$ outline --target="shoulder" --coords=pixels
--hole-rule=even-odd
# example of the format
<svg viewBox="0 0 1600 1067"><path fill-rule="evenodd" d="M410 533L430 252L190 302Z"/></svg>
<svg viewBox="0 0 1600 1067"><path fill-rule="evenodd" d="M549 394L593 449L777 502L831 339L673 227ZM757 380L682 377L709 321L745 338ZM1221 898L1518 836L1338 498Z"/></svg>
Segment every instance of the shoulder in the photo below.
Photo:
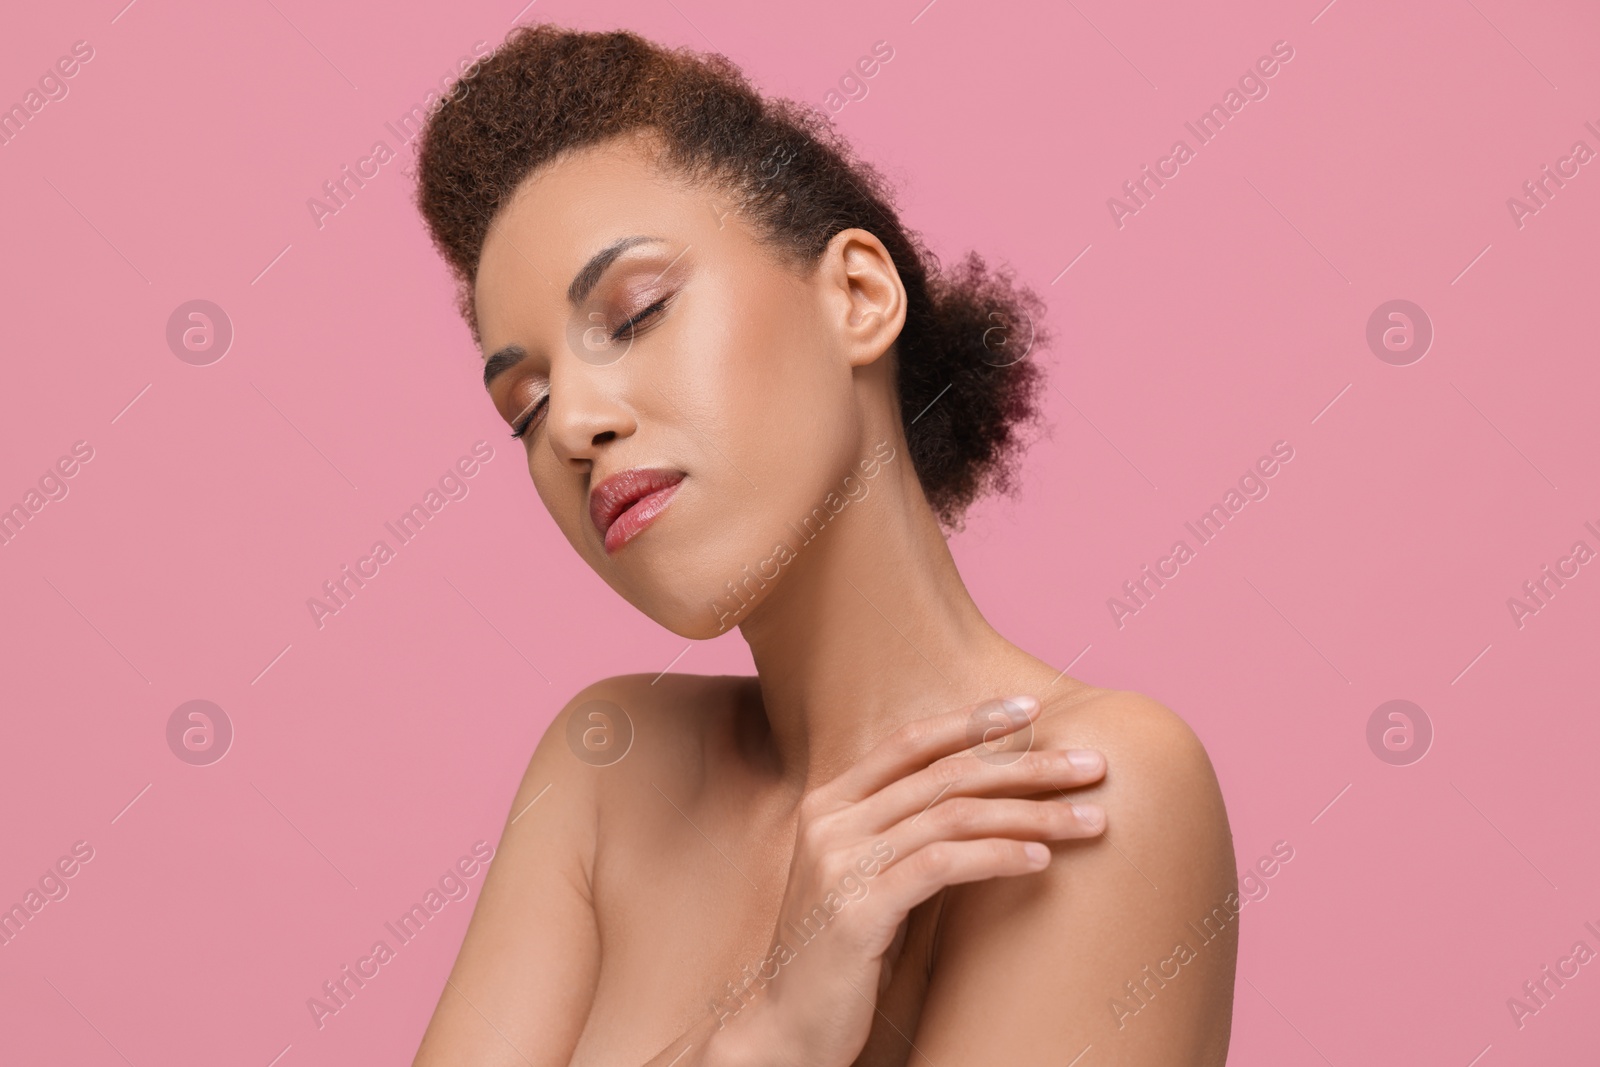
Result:
<svg viewBox="0 0 1600 1067"><path fill-rule="evenodd" d="M670 781L671 768L697 747L696 730L704 731L696 706L717 690L716 679L695 680L687 676L626 675L602 679L577 691L554 713L532 755L513 799L457 961L418 1055L417 1063L487 1062L502 1055L503 1046L573 1050L591 1007L600 967L600 917L595 894L595 863L604 825L614 835L627 831L629 821L608 819L605 811L631 803L621 793L655 781ZM483 1027L483 1018L499 1019L495 1027Z"/></svg>
<svg viewBox="0 0 1600 1067"><path fill-rule="evenodd" d="M1141 694L1083 686L1053 699L1046 693L1030 746L1033 750L1094 749L1104 754L1107 773L1095 786L1067 791L1071 802L1098 804L1106 813L1106 831L1097 838L1052 843L1052 863L1040 873L963 885L951 889L941 927L933 993L955 1013L950 1022L930 1028L929 1041L948 1052L966 1051L955 1005L989 1001L989 983L1017 991L1012 1002L1000 997L980 1007L1014 1023L1019 1056L1032 1041L1092 1042L1125 1064L1222 1063L1227 1043L1237 943L1238 905L1232 841L1220 788L1203 745L1185 720L1159 702Z"/></svg>
<svg viewBox="0 0 1600 1067"><path fill-rule="evenodd" d="M607 798L641 785L702 770L708 743L732 720L742 686L752 681L743 677L640 673L612 676L597 681L574 693L553 716L531 757L518 798L556 782L569 788L595 806L602 806Z"/></svg>
<svg viewBox="0 0 1600 1067"><path fill-rule="evenodd" d="M537 872L554 873L588 897L603 826L625 831L630 823L607 814L637 810L641 795L659 786L670 789L702 765L707 736L717 719L705 709L731 705L739 678L632 674L606 677L578 690L555 712L532 753L507 810L495 869L503 872L498 881L527 882Z"/></svg>
<svg viewBox="0 0 1600 1067"><path fill-rule="evenodd" d="M1054 701L1046 697L1039 720L1035 724L1035 746L1096 748L1107 756L1107 775L1098 790L1109 797L1141 802L1183 797L1195 802L1208 801L1196 814L1220 820L1220 829L1227 829L1219 785L1209 757L1198 736L1182 717L1155 699L1136 692L1085 687Z"/></svg>
<svg viewBox="0 0 1600 1067"><path fill-rule="evenodd" d="M612 676L597 681L576 692L555 714L539 742L538 751L566 751L581 766L602 767L622 763L634 753L633 743L641 733L655 740L694 738L709 726L705 708L726 705L736 684L745 680L736 677L641 673Z"/></svg>
<svg viewBox="0 0 1600 1067"><path fill-rule="evenodd" d="M1221 789L1210 759L1200 739L1184 719L1157 700L1136 692L1087 688L1055 701L1047 699L1035 726L1034 749L1091 748L1104 754L1107 770L1100 784L1072 792L1073 801L1098 804L1107 812L1104 838L1064 850L1061 857L1085 876L1102 876L1122 885L1133 874L1149 888L1161 889L1164 882L1182 887L1184 897L1224 896L1235 888L1232 839Z"/></svg>
<svg viewBox="0 0 1600 1067"><path fill-rule="evenodd" d="M1088 730L1118 739L1137 740L1154 744L1163 751L1177 750L1190 757L1205 755L1195 733L1178 714L1153 698L1136 692L1101 688L1085 685L1056 698L1042 697L1043 709L1037 725L1040 730L1054 730L1066 733L1077 730Z"/></svg>

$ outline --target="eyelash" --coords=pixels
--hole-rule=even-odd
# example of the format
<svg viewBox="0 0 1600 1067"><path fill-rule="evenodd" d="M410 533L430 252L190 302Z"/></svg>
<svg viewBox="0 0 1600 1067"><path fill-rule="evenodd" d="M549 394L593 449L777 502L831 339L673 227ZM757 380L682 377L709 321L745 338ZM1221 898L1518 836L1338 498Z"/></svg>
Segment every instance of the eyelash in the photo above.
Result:
<svg viewBox="0 0 1600 1067"><path fill-rule="evenodd" d="M613 342L618 340L628 331L653 318L663 309L671 299L671 295L662 298L633 316L617 328L609 337ZM547 392L514 428L510 436L515 439L520 439L526 436L538 415L547 404L549 397Z"/></svg>
<svg viewBox="0 0 1600 1067"><path fill-rule="evenodd" d="M517 439L523 438L532 426L535 418L548 401L548 391L529 411L519 424L514 425L511 437Z"/></svg>
<svg viewBox="0 0 1600 1067"><path fill-rule="evenodd" d="M636 327L641 323L647 321L664 308L671 298L669 294L641 311L622 324L610 335L610 339L614 342L618 340L628 331Z"/></svg>

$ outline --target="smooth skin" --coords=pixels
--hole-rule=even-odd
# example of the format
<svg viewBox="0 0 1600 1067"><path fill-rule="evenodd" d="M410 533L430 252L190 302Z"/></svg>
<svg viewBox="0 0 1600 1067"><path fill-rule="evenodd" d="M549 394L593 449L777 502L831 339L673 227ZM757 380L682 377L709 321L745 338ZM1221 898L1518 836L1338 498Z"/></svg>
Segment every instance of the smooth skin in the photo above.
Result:
<svg viewBox="0 0 1600 1067"><path fill-rule="evenodd" d="M765 245L725 194L659 170L648 132L569 152L530 176L496 217L481 257L475 299L486 356L516 345L517 358L489 383L496 410L515 428L534 410L523 439L536 491L576 551L618 593L664 627L695 640L738 628L751 649L757 676L632 675L606 679L576 693L549 726L520 785L463 946L416 1057L416 1065L689 1065L1024 1064L1222 1065L1226 1058L1238 935L1233 849L1219 787L1202 746L1181 719L1148 697L1088 686L1005 641L969 597L911 466L892 382L892 351L905 317L905 290L881 241L862 228L838 233L814 267L786 263ZM634 466L684 471L676 497L649 528L611 554L588 516L589 487ZM569 719L609 732L599 700L624 710L633 732L625 757L603 766L569 748ZM595 254L623 237L659 237L623 250L575 305L568 286ZM837 509L810 541L793 531L832 495ZM1007 723L1000 697L1036 697L1027 724ZM1048 846L1043 866L1027 857L1028 841Z"/></svg>

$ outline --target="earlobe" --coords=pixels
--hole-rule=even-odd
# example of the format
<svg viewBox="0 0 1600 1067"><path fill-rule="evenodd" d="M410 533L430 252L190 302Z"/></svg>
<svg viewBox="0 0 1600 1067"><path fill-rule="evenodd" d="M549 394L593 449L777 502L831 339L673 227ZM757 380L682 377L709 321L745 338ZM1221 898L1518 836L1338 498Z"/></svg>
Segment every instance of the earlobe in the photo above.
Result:
<svg viewBox="0 0 1600 1067"><path fill-rule="evenodd" d="M892 258L880 241L868 231L853 227L834 236L829 252L836 269L835 278L844 296L845 320L842 324L845 333L851 366L864 366L876 361L890 348L900 333L904 323L906 301L903 286Z"/></svg>

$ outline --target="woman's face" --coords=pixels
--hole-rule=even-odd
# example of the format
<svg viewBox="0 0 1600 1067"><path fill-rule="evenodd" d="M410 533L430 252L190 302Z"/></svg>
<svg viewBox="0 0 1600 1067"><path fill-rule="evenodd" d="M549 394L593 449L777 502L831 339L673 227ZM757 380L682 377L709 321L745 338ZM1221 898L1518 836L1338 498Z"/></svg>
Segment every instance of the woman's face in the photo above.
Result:
<svg viewBox="0 0 1600 1067"><path fill-rule="evenodd" d="M903 323L904 292L877 239L857 229L834 239L820 269L806 275L778 260L716 190L695 188L656 169L647 143L624 136L567 154L530 176L496 217L480 255L475 298L491 397L508 426L522 430L530 473L543 503L574 548L611 587L657 622L686 637L711 637L730 626L731 581L746 601L766 596L785 570L762 586L750 574L773 575L775 548L799 541L790 528L823 502L874 448L862 426L879 391L862 383L888 366L877 362Z"/></svg>

